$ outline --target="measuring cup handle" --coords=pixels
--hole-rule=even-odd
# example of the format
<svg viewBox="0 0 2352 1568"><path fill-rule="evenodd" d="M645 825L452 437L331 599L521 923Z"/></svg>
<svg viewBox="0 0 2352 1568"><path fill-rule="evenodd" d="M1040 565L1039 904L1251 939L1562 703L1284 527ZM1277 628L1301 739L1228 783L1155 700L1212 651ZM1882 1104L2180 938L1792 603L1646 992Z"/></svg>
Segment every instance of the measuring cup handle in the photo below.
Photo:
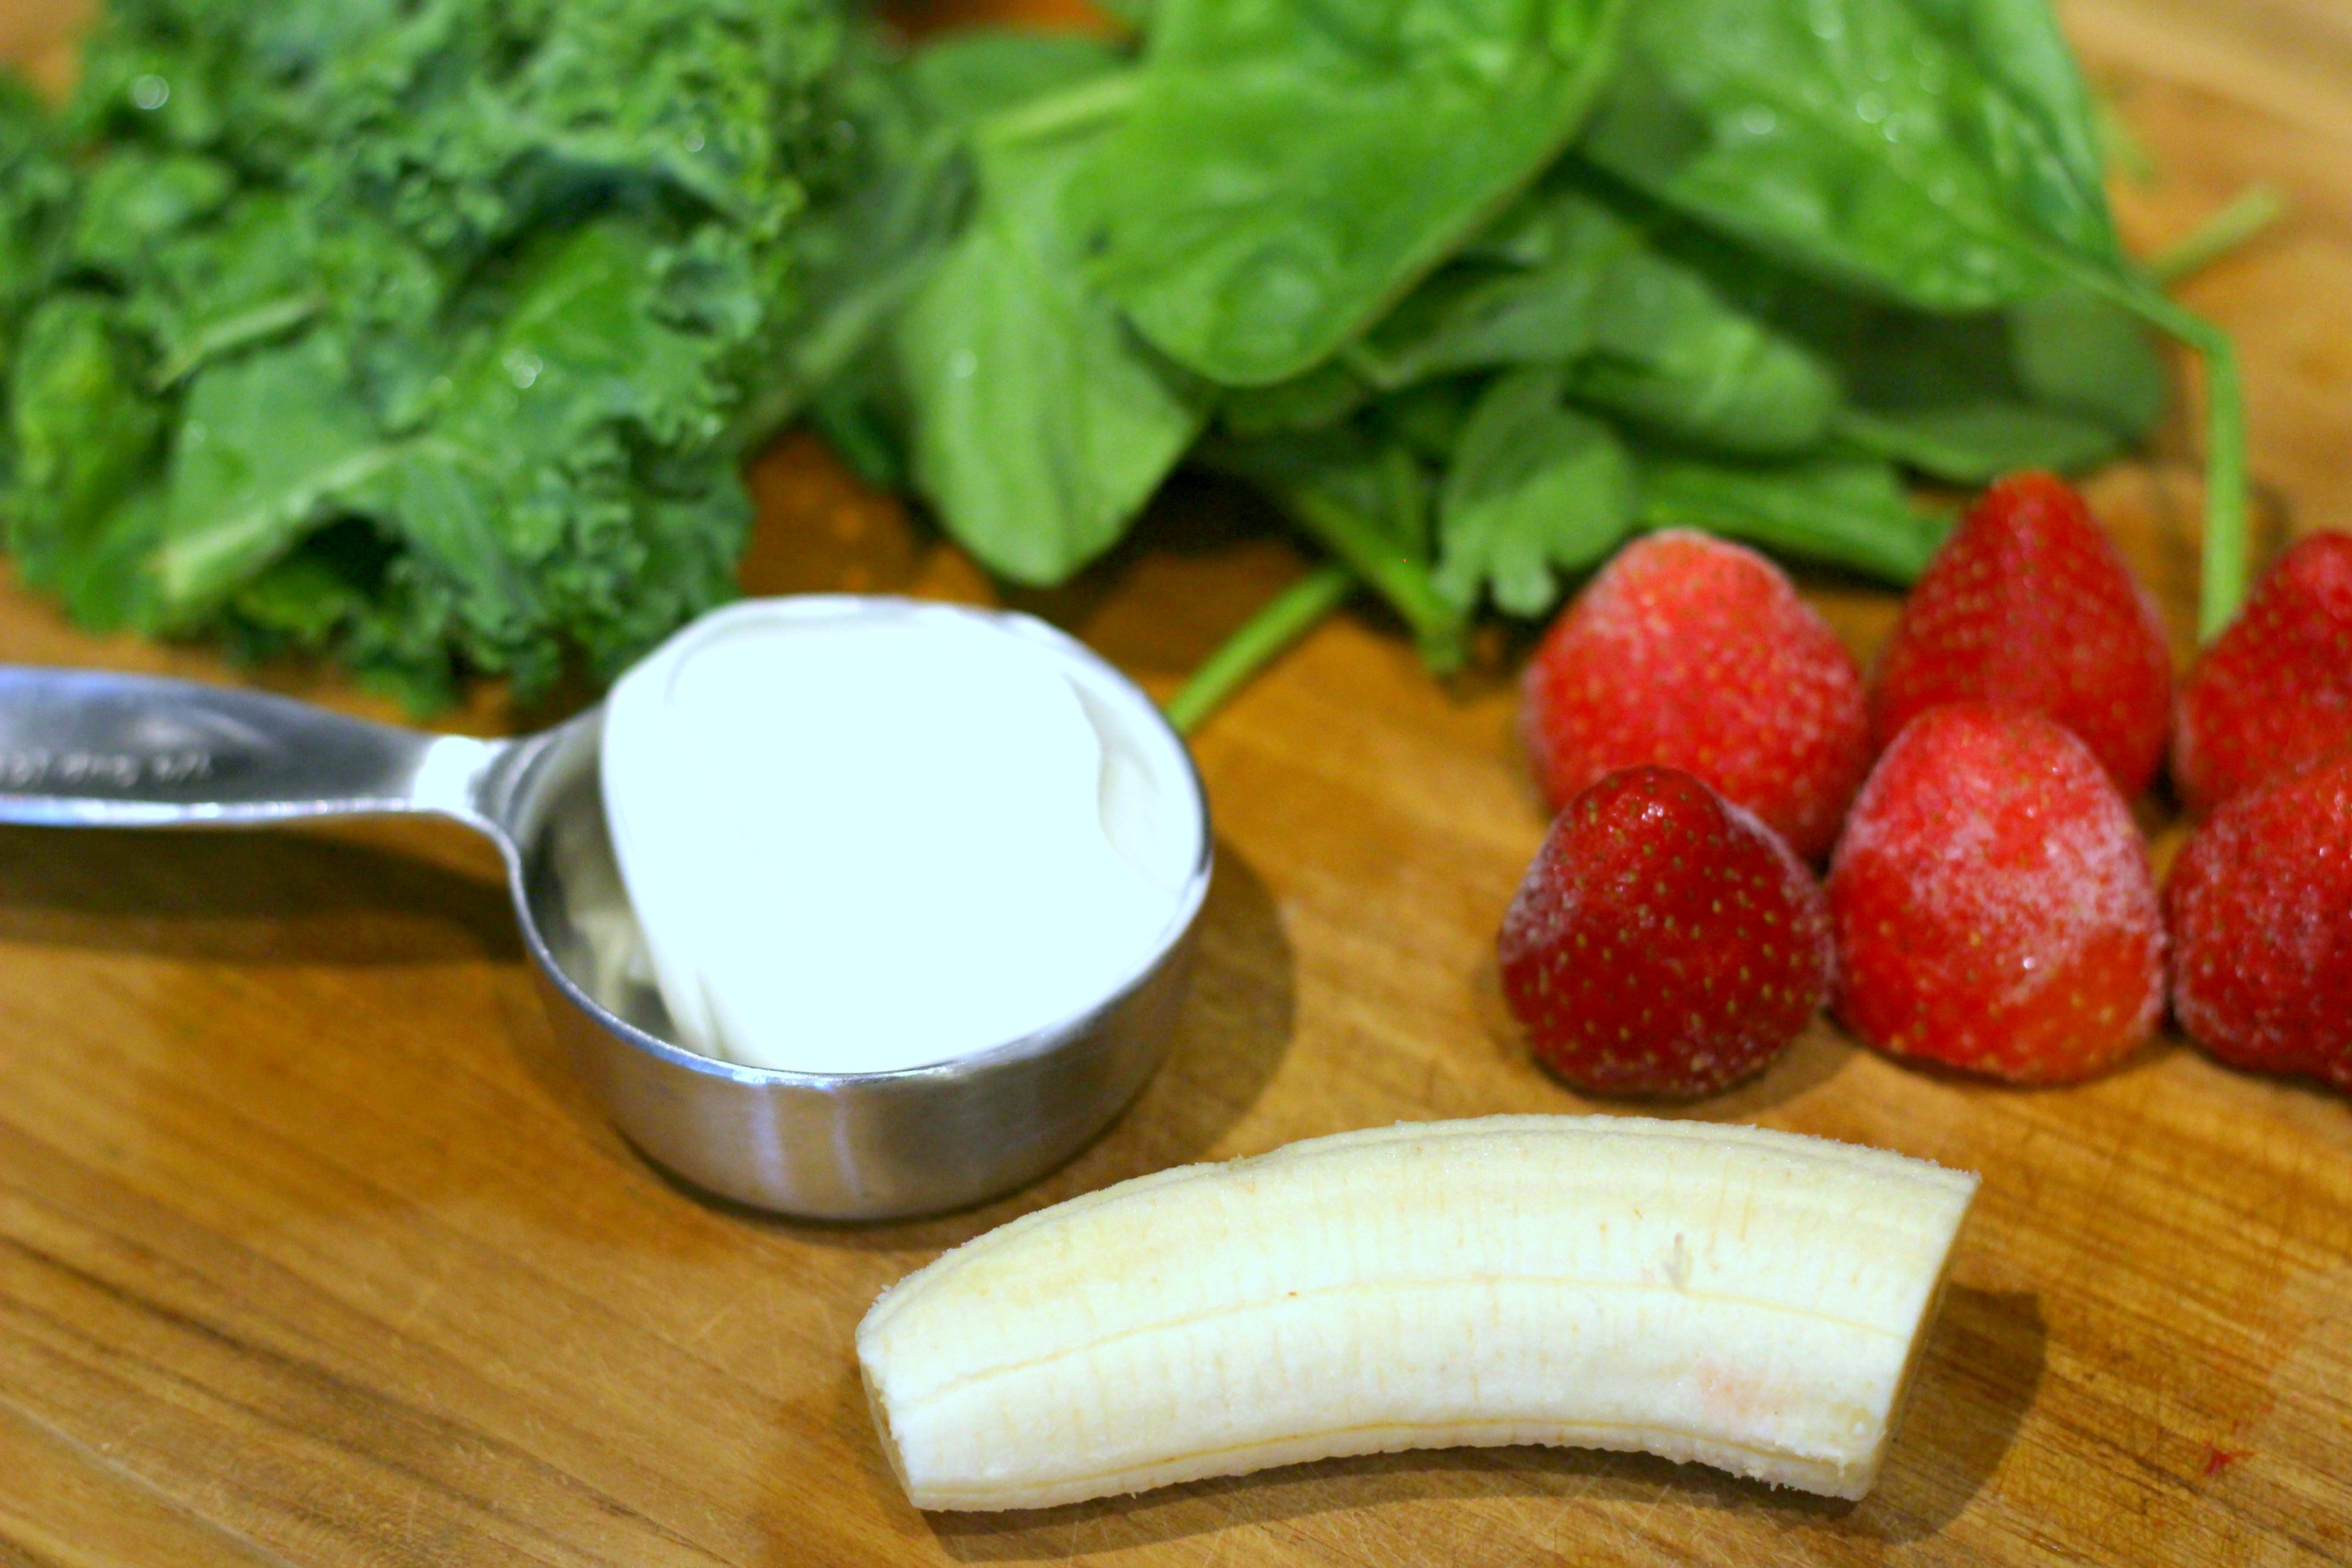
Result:
<svg viewBox="0 0 2352 1568"><path fill-rule="evenodd" d="M405 812L440 812L482 826L477 792L504 743L417 731L362 721L281 697L177 680L104 672L0 665L0 822L58 826L259 825L309 817Z"/></svg>

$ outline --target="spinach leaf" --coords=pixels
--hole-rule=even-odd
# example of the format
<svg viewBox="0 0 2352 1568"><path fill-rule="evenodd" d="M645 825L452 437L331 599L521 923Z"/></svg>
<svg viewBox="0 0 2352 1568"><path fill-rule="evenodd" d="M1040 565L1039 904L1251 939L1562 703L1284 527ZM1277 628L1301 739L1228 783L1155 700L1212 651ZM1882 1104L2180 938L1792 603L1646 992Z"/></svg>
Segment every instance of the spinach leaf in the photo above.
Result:
<svg viewBox="0 0 2352 1568"><path fill-rule="evenodd" d="M1219 401L1219 420L1223 428L1236 437L1247 437L1294 430L1309 430L1326 427L1352 415L1370 398L1373 390L1346 364L1334 360L1282 382L1263 386L1226 388Z"/></svg>
<svg viewBox="0 0 2352 1568"><path fill-rule="evenodd" d="M1496 605L1509 614L1533 617L1549 608L1558 595L1554 570L1582 571L1602 560L1627 533L1638 511L1634 479L1629 457L1607 426L1564 406L1567 376L1557 369L1508 374L1493 383L1471 411L1438 500L1440 554L1433 580L1439 594L1469 610L1490 584Z"/></svg>
<svg viewBox="0 0 2352 1568"><path fill-rule="evenodd" d="M2050 291L2088 269L2120 277L2124 264L2102 187L2079 83L2063 58L2014 62L1984 52L2005 39L2042 36L2026 14L2043 0L1650 0L1633 13L1622 71L1583 143L1591 160L1644 192L1805 266L1937 311L1980 310Z"/></svg>
<svg viewBox="0 0 2352 1568"><path fill-rule="evenodd" d="M909 489L911 479L904 440L906 420L902 411L891 412L897 399L896 381L881 355L861 355L813 397L806 412L811 426L860 478L876 489L900 491Z"/></svg>
<svg viewBox="0 0 2352 1568"><path fill-rule="evenodd" d="M1150 341L1191 370L1232 385L1279 382L1327 358L1424 277L1549 161L1576 130L1616 59L1615 38L1626 0L1165 0L1156 7L1135 109L1094 158L1071 198L1082 229L1099 245L1096 276Z"/></svg>
<svg viewBox="0 0 2352 1568"><path fill-rule="evenodd" d="M1426 472L1405 447L1362 422L1350 422L1311 433L1250 439L1211 438L1192 455L1201 467L1253 483L1280 500L1311 495L1356 515L1361 531L1360 542L1345 552L1363 548L1425 567L1431 552L1431 489Z"/></svg>
<svg viewBox="0 0 2352 1568"><path fill-rule="evenodd" d="M1599 244L1526 270L1474 263L1448 267L1414 291L1358 343L1342 351L1342 360L1378 387L1394 390L1435 377L1497 368L1565 363L1587 354L1596 341L1596 301L1611 263L1612 237L1595 230Z"/></svg>
<svg viewBox="0 0 2352 1568"><path fill-rule="evenodd" d="M1731 303L1697 269L1655 247L1643 226L1578 184L1556 181L1536 199L1520 203L1476 248L1481 258L1441 270L1341 358L1379 386L1396 388L1433 376L1525 365L1573 366L1578 398L1679 437L1737 451L1768 453L1802 450L1824 437L1838 384L1804 347Z"/></svg>
<svg viewBox="0 0 2352 1568"><path fill-rule="evenodd" d="M1424 460L1441 466L1450 462L1479 387L1467 377L1423 382L1378 399L1367 411L1371 427Z"/></svg>
<svg viewBox="0 0 2352 1568"><path fill-rule="evenodd" d="M1431 493L1427 475L1408 447L1364 422L1354 422L1307 434L1252 440L1210 439L1193 454L1201 466L1246 480L1266 492L1308 536L1320 543L1385 599L1412 629L1425 662L1441 673L1459 668L1464 658L1467 616L1464 609L1438 593L1429 574Z"/></svg>
<svg viewBox="0 0 2352 1568"><path fill-rule="evenodd" d="M2075 473L2114 457L2122 446L2113 431L2099 424L2053 410L2016 403L1983 402L1876 411L1856 407L1839 412L1836 432L1855 447L1954 483L1978 485L2025 468Z"/></svg>
<svg viewBox="0 0 2352 1568"><path fill-rule="evenodd" d="M2003 312L2010 357L2021 387L2035 403L2092 419L2127 441L2143 438L2159 420L2168 399L2168 374L2162 360L2145 326L2116 303L2077 287L2015 302Z"/></svg>
<svg viewBox="0 0 2352 1568"><path fill-rule="evenodd" d="M1814 323L1817 342L1843 374L1851 400L1835 419L1838 434L1861 447L1950 482L1978 485L2024 467L2077 472L2115 456L2139 430L2120 428L2112 420L2146 387L2161 396L2162 384L2143 333L2126 318L2124 342L2090 344L2105 352L2072 366L2078 402L2049 396L2025 376L2022 345L2030 337L2040 353L2073 335L2069 321L2079 310L2113 323L2105 303L2072 292L1993 312L1946 317L1853 303Z"/></svg>
<svg viewBox="0 0 2352 1568"><path fill-rule="evenodd" d="M2166 374L2146 331L2116 304L2077 287L2034 297L1992 311L1937 315L1824 287L1767 258L1685 224L1666 225L1659 243L1739 303L1804 345L1835 372L1848 400L1832 419L1838 435L1866 450L1953 482L1977 484L2026 466L2076 471L2105 459L2145 434L2166 399Z"/></svg>
<svg viewBox="0 0 2352 1568"><path fill-rule="evenodd" d="M1577 398L1680 438L1728 451L1760 454L1794 452L1814 446L1824 437L1841 392L1833 375L1801 346L1722 300L1702 278L1644 247L1628 252L1609 273L1597 298L1597 333L1592 352L1575 367L1574 388Z"/></svg>
<svg viewBox="0 0 2352 1568"><path fill-rule="evenodd" d="M1913 8L1980 67L2019 112L2032 120L2079 189L2102 188L2107 163L2095 100L2075 62L2048 0L1910 0Z"/></svg>
<svg viewBox="0 0 2352 1568"><path fill-rule="evenodd" d="M1654 449L1644 456L1641 469L1643 521L1650 528L1688 527L1738 539L1784 553L1863 572L1902 585L1916 579L1949 530L1946 521L1912 506L1892 465L1866 458L1833 455L1778 463L1736 463Z"/></svg>
<svg viewBox="0 0 2352 1568"><path fill-rule="evenodd" d="M876 160L876 177L852 210L863 219L849 227L835 264L812 283L812 314L819 324L796 350L794 385L809 387L805 411L811 423L869 484L901 490L912 484L906 443L909 417L888 344L871 329L894 318L964 229L975 198L970 142L983 121L1102 77L1123 64L1122 54L1104 40L1075 33L977 27L938 35L913 53L898 79L908 112L883 121L900 134Z"/></svg>
<svg viewBox="0 0 2352 1568"><path fill-rule="evenodd" d="M1057 583L1115 542L1203 426L1207 391L1155 356L1086 277L1078 247L1064 218L1064 192L1114 124L1119 100L1097 89L1122 80L1109 76L983 123L974 134L980 199L967 227L911 301L894 329L896 364L911 416L910 463L917 487L950 532L992 569L1024 583Z"/></svg>

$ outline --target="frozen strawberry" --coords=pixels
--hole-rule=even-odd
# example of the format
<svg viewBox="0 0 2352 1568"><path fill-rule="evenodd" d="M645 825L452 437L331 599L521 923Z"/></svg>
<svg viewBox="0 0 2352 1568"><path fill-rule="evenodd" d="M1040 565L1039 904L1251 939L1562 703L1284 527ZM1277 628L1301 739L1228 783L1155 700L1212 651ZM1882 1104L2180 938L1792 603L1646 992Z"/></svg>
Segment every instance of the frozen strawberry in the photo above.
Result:
<svg viewBox="0 0 2352 1568"><path fill-rule="evenodd" d="M1831 628L1798 595L1781 571L1749 550L1694 532L1665 530L1624 549L1549 629L1526 674L1521 718L1523 738L1544 792L1555 811L1611 771L1653 763L1687 771L1777 830L1807 859L1825 856L1870 758L1860 670Z"/></svg>
<svg viewBox="0 0 2352 1568"><path fill-rule="evenodd" d="M2184 1031L2224 1061L2259 1070L2315 1076L2352 1089L2352 752L2236 795L2195 831L2175 862L2165 894L2172 945L2174 1007Z"/></svg>
<svg viewBox="0 0 2352 1568"><path fill-rule="evenodd" d="M1958 701L2000 702L2033 709L2058 721L2084 741L2127 799L2147 788L2163 756L2171 701L2171 665L2158 613L2074 490L2051 474L2027 471L1993 485L1937 555L1906 599L1900 622L1882 657L1871 695L1874 735L1883 748L1913 719L1936 706Z"/></svg>
<svg viewBox="0 0 2352 1568"><path fill-rule="evenodd" d="M1760 1068L1790 1043L1823 1003L1832 963L1826 908L1817 880L1777 834L1687 773L1649 765L1612 773L1561 810L1507 912L1498 942L1502 992L1540 1059L1575 1088L1603 1094L1690 1096L1714 1091Z"/></svg>
<svg viewBox="0 0 2352 1568"><path fill-rule="evenodd" d="M2201 656L2180 691L2173 744L2172 773L2187 805L2202 815L2248 787L2352 746L2352 534L2324 532L2309 536L2290 549L2260 583L2239 618Z"/></svg>
<svg viewBox="0 0 2352 1568"><path fill-rule="evenodd" d="M1883 756L1859 796L1834 858L1827 889L1840 955L1836 1013L1857 1035L1885 1049L2021 1082L2083 1079L2112 1065L2149 1036L2161 1006L2163 940L2158 901L2143 845L2124 801L2084 742L2029 709L1956 703L1915 719Z"/></svg>

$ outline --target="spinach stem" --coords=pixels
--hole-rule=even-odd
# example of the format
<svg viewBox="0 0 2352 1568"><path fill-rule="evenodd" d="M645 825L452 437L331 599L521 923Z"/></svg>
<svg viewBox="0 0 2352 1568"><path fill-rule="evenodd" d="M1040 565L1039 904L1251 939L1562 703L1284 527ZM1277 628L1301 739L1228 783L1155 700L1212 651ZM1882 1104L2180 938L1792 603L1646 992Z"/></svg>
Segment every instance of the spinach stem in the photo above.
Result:
<svg viewBox="0 0 2352 1568"><path fill-rule="evenodd" d="M2151 289L2102 278L2100 289L2163 331L2199 352L2206 366L2207 426L2205 525L2200 563L2200 639L2209 642L2229 626L2242 605L2248 582L2244 524L2250 491L2243 386L2233 342L2223 329Z"/></svg>
<svg viewBox="0 0 2352 1568"><path fill-rule="evenodd" d="M1203 661L1179 692L1165 706L1166 716L1180 734L1190 736L1207 717L1353 594L1359 580L1347 566L1331 562L1318 568L1267 603Z"/></svg>
<svg viewBox="0 0 2352 1568"><path fill-rule="evenodd" d="M2147 261L2147 269L2158 284L2168 287L2189 278L2241 247L2283 219L2288 209L2284 198L2271 186L2255 184L2203 221L2191 234Z"/></svg>
<svg viewBox="0 0 2352 1568"><path fill-rule="evenodd" d="M2093 97L2095 126L2106 163L2142 187L2155 184L2160 171L2111 97L2095 89Z"/></svg>
<svg viewBox="0 0 2352 1568"><path fill-rule="evenodd" d="M1411 627L1428 663L1441 675L1457 669L1464 660L1462 614L1439 595L1427 571L1370 519L1308 486L1282 487L1275 495L1299 527L1341 560L1385 599Z"/></svg>

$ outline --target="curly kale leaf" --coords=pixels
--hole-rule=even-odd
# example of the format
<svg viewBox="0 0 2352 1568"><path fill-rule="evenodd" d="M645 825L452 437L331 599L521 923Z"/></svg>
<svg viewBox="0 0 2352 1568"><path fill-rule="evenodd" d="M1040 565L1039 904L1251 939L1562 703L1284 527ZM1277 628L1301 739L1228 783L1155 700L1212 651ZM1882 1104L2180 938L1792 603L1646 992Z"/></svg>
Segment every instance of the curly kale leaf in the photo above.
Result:
<svg viewBox="0 0 2352 1568"><path fill-rule="evenodd" d="M467 669L502 672L541 690L572 660L605 679L689 616L727 597L751 513L739 463L856 345L878 311L850 275L888 247L919 248L922 228L866 199L898 153L894 91L836 0L277 0L233 8L191 0L113 0L61 125L79 173L12 365L12 550L84 620L173 632L223 631L242 647L319 647L426 704Z"/></svg>

